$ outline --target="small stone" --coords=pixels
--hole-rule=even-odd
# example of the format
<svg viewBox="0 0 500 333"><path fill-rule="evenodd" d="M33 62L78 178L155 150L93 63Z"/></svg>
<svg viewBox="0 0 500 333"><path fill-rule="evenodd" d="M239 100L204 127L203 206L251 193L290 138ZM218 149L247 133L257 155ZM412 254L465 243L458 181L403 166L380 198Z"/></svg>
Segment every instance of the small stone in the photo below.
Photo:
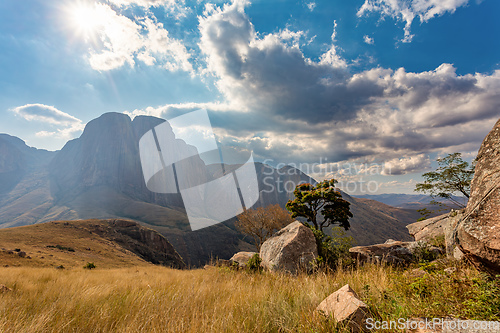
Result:
<svg viewBox="0 0 500 333"><path fill-rule="evenodd" d="M0 293L3 293L12 291L12 289L2 284L0 284Z"/></svg>
<svg viewBox="0 0 500 333"><path fill-rule="evenodd" d="M362 332L366 330L365 324L368 317L369 311L368 306L360 300L356 293L352 290L348 284L347 284L329 296L320 303L316 309L318 311L327 316L332 316L337 323L347 325L352 332Z"/></svg>
<svg viewBox="0 0 500 333"><path fill-rule="evenodd" d="M451 274L457 271L457 268L455 267L449 267L445 269L444 268L444 272L447 274Z"/></svg>

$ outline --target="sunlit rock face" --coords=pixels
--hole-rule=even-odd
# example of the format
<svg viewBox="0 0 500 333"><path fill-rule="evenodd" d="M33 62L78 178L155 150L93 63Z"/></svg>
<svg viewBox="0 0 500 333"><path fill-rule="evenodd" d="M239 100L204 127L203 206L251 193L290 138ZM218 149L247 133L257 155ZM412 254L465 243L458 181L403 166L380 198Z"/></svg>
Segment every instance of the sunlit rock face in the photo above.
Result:
<svg viewBox="0 0 500 333"><path fill-rule="evenodd" d="M464 219L458 223L456 231L457 239L461 249L469 259L482 268L494 272L500 272L500 156L500 119L484 140L479 150L475 172L471 187L471 195L466 210Z"/></svg>

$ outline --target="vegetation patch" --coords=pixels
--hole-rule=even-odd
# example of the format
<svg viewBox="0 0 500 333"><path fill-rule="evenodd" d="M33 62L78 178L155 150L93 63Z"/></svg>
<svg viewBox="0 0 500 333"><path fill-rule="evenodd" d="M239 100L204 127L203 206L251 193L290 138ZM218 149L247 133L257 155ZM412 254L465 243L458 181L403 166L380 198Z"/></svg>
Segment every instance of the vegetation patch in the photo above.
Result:
<svg viewBox="0 0 500 333"><path fill-rule="evenodd" d="M48 245L45 247L50 248L54 248L65 251L71 252L75 252L75 250L73 248L59 245Z"/></svg>

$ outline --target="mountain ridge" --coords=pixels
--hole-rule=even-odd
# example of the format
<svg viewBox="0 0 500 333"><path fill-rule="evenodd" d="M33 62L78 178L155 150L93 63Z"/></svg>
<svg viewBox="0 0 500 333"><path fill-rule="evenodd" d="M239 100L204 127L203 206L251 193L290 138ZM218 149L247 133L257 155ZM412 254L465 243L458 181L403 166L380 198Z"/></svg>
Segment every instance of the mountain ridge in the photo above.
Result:
<svg viewBox="0 0 500 333"><path fill-rule="evenodd" d="M0 195L0 227L12 227L56 220L99 219L129 219L156 230L166 237L181 254L187 264L193 266L202 265L214 257L227 259L240 250L250 250L254 247L234 227L235 218L202 230L191 232L180 193L168 194L154 193L148 190L143 178L138 143L142 135L165 120L156 117L142 116L131 119L126 114L108 113L89 122L80 137L69 141L61 150L53 153L31 149L18 149L10 140L3 140L4 148L11 153L0 156L0 163L12 165L17 170L16 162L30 164L13 186ZM358 245L381 242L388 238L409 238L405 225L414 221L405 220L402 215L395 217L386 212L373 210L367 203L348 196L354 215L349 233L355 238ZM299 170L288 166L279 170L258 161L255 165L258 178L260 193L256 207L278 204L283 207L289 199L293 199L293 193L282 188L284 184L312 183L316 181ZM201 183L220 177L217 170L213 170L200 159L191 159L189 177L199 177L194 183ZM42 164L29 159L29 154L41 157ZM230 171L238 165L226 165L225 169ZM186 145L182 140L175 144Z"/></svg>

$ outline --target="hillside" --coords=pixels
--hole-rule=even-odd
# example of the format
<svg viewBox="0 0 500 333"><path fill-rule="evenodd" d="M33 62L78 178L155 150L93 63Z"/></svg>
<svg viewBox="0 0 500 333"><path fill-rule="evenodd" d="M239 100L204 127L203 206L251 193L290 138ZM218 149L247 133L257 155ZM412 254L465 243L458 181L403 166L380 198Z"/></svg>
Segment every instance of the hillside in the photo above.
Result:
<svg viewBox="0 0 500 333"><path fill-rule="evenodd" d="M350 209L354 217L350 219L351 227L346 234L353 237L356 245L368 245L382 243L388 239L392 239L406 241L414 240L407 232L406 225L415 222L420 215L415 211L407 211L393 207L374 201L355 198L343 193L343 198L351 203Z"/></svg>
<svg viewBox="0 0 500 333"><path fill-rule="evenodd" d="M66 268L81 267L88 262L93 262L97 267L106 268L116 268L157 264L181 269L185 266L182 259L168 242L159 234L153 230L142 227L135 222L120 220L89 220L85 221L58 221L5 229L0 230L0 266L58 267L62 265Z"/></svg>

